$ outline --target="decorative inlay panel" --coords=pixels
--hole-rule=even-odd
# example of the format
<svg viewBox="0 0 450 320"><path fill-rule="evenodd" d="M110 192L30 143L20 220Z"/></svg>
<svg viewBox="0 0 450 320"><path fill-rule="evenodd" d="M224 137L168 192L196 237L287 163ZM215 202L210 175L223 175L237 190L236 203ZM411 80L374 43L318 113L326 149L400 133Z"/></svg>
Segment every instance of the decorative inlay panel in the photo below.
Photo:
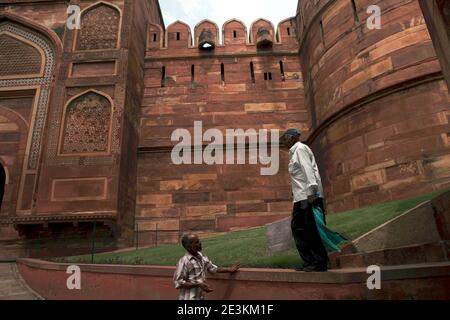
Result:
<svg viewBox="0 0 450 320"><path fill-rule="evenodd" d="M81 15L81 28L78 32L76 47L76 50L86 50L109 49L117 48L120 20L120 12L114 8L105 4L99 4L89 9Z"/></svg>
<svg viewBox="0 0 450 320"><path fill-rule="evenodd" d="M37 49L26 43L6 34L0 34L0 77L27 75L40 74L41 70L41 55Z"/></svg>
<svg viewBox="0 0 450 320"><path fill-rule="evenodd" d="M43 131L47 110L49 95L49 87L55 64L54 49L50 42L45 37L34 31L23 26L8 22L0 23L0 33L4 32L13 34L16 36L34 44L38 47L43 50L45 58L44 73L42 77L12 79L4 80L0 80L0 88L29 86L40 87L40 93L38 97L37 107L31 142L29 158L28 159L28 169L36 169L42 142Z"/></svg>
<svg viewBox="0 0 450 320"><path fill-rule="evenodd" d="M112 107L110 101L105 97L94 92L88 92L70 102L66 110L64 128L61 151L62 154L86 153L109 152L109 141L111 122Z"/></svg>

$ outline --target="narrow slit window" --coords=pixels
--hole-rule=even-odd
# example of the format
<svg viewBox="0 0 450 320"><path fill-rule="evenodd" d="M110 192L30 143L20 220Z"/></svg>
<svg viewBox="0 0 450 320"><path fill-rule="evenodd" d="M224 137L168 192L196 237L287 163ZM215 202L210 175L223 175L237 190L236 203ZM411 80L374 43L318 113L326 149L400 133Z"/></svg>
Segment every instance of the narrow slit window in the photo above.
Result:
<svg viewBox="0 0 450 320"><path fill-rule="evenodd" d="M268 74L268 78L271 82L272 78L272 74L270 71Z"/></svg>
<svg viewBox="0 0 450 320"><path fill-rule="evenodd" d="M156 42L157 40L157 34L155 33L153 33L153 42Z"/></svg>
<svg viewBox="0 0 450 320"><path fill-rule="evenodd" d="M252 83L255 83L255 79L254 66L253 62L250 62L250 68Z"/></svg>
<svg viewBox="0 0 450 320"><path fill-rule="evenodd" d="M233 31L233 38L237 38L237 32L235 31Z"/></svg>
<svg viewBox="0 0 450 320"><path fill-rule="evenodd" d="M194 84L195 80L195 65L193 65L195 64L191 65L191 84Z"/></svg>
<svg viewBox="0 0 450 320"><path fill-rule="evenodd" d="M282 81L285 81L285 79L284 66L282 61L280 61L280 69Z"/></svg>
<svg viewBox="0 0 450 320"><path fill-rule="evenodd" d="M161 87L165 87L166 70L165 66L163 66L161 72Z"/></svg>
<svg viewBox="0 0 450 320"><path fill-rule="evenodd" d="M320 24L320 32L321 40L322 44L325 44L324 37L324 31L323 22L321 19Z"/></svg>
<svg viewBox="0 0 450 320"><path fill-rule="evenodd" d="M225 70L224 65L225 64L221 63L221 77L222 85L225 81Z"/></svg>
<svg viewBox="0 0 450 320"><path fill-rule="evenodd" d="M178 41L180 40L180 32L177 32L176 35L177 42Z"/></svg>
<svg viewBox="0 0 450 320"><path fill-rule="evenodd" d="M264 74L264 80L268 80L268 75L266 71Z"/></svg>
<svg viewBox="0 0 450 320"><path fill-rule="evenodd" d="M355 0L351 0L352 6L353 14L355 21L355 22L359 24L360 22L357 9Z"/></svg>
<svg viewBox="0 0 450 320"><path fill-rule="evenodd" d="M288 36L290 36L290 28L288 26L287 31Z"/></svg>

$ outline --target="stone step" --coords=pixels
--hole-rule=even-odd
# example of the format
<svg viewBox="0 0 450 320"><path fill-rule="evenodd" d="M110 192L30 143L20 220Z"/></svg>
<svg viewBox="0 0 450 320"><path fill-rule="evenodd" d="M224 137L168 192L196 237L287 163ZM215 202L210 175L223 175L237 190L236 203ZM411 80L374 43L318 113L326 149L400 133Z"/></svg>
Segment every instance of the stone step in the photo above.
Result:
<svg viewBox="0 0 450 320"><path fill-rule="evenodd" d="M413 245L404 247L392 248L367 252L347 253L343 252L338 255L331 256L330 259L331 268L337 269L366 267L371 265L388 266L403 265L423 263L443 262L450 260L450 241L439 241L441 242Z"/></svg>
<svg viewBox="0 0 450 320"><path fill-rule="evenodd" d="M36 300L36 297L34 295L26 294L20 294L16 295L12 295L5 297L0 297L0 300L32 300Z"/></svg>
<svg viewBox="0 0 450 320"><path fill-rule="evenodd" d="M208 296L209 300L298 300L323 299L332 300L341 299L376 300L396 299L450 299L450 262L430 263L393 266L381 266L381 290L372 290L367 287L368 274L366 268L350 268L329 270L328 272L299 272L292 269L277 269L243 268L235 275L219 274L209 275L208 281L215 291ZM59 281L67 276L66 271L67 265L31 259L21 259L19 263L23 278L43 296L50 300L176 300L178 296L173 287L173 275L176 266L169 266L85 265L81 266L85 283L80 290L67 290L65 281ZM128 281L123 281L123 276L127 277Z"/></svg>
<svg viewBox="0 0 450 320"><path fill-rule="evenodd" d="M40 298L30 289L28 287L23 280L20 275L15 264L16 263L0 263L0 300L35 300Z"/></svg>

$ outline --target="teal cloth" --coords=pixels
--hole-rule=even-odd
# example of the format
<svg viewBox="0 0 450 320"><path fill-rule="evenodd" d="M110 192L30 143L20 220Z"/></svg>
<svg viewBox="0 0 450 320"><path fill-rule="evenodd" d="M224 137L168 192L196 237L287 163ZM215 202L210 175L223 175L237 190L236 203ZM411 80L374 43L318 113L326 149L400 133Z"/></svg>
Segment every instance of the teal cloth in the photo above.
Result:
<svg viewBox="0 0 450 320"><path fill-rule="evenodd" d="M324 216L322 210L318 207L313 207L314 216L318 230L320 236L325 247L328 253L334 251L341 252L339 245L346 240L347 240L344 236L337 232L333 231L326 226L324 220Z"/></svg>

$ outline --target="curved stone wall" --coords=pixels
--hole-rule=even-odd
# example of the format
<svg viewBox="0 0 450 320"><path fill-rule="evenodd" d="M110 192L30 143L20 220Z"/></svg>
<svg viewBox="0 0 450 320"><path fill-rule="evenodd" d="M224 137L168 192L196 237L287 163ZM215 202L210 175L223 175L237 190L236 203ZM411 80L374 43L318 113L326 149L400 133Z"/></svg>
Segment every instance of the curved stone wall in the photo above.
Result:
<svg viewBox="0 0 450 320"><path fill-rule="evenodd" d="M329 210L335 212L394 199L417 195L450 185L450 100L436 55L421 12L418 1L396 0L379 1L357 0L311 1L300 0L297 18L299 43L307 103L311 111L312 131L308 141L314 147L326 186ZM370 30L366 23L369 17L367 9L372 4L381 8L381 29Z"/></svg>

